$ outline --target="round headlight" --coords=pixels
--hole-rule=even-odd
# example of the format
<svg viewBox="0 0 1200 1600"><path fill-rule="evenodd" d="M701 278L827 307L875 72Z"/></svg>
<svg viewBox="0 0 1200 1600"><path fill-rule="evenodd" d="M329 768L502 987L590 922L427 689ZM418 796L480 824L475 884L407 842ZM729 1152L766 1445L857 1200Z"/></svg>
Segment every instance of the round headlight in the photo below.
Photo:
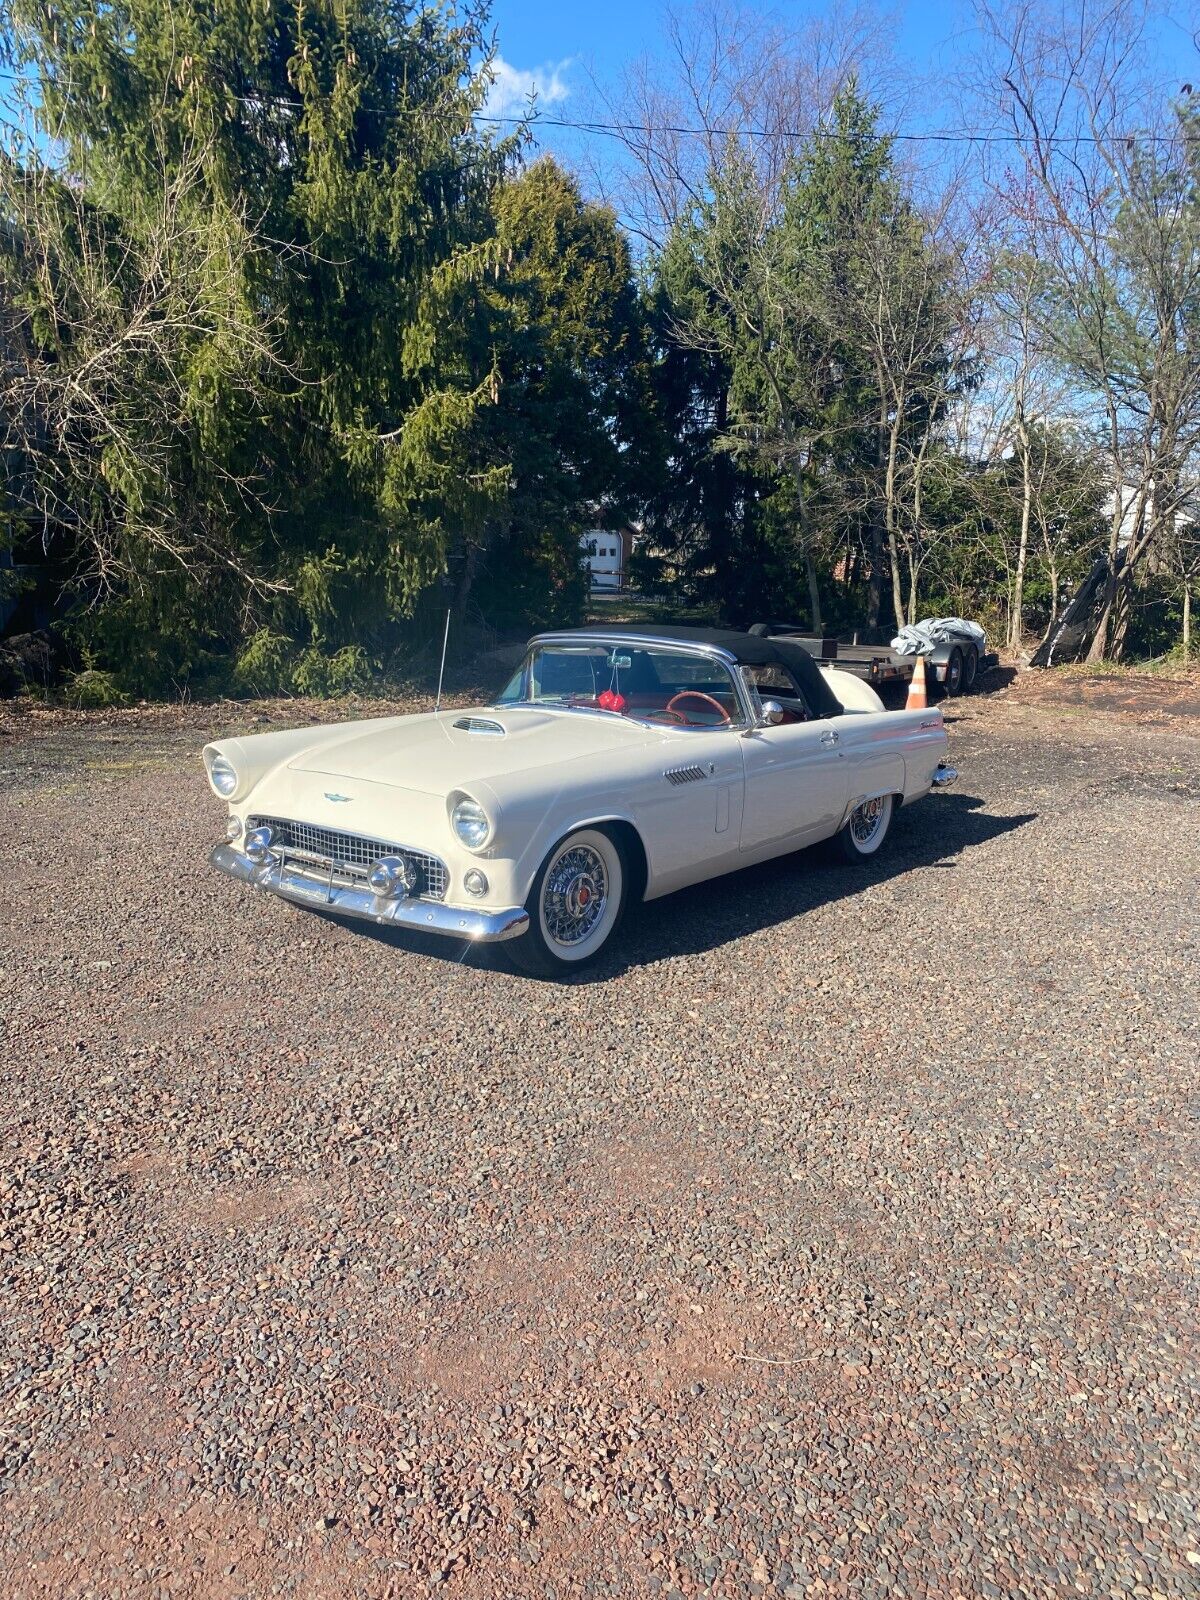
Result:
<svg viewBox="0 0 1200 1600"><path fill-rule="evenodd" d="M393 855L377 859L368 874L368 884L377 897L396 898L410 894L414 887L414 875L411 865L405 858Z"/></svg>
<svg viewBox="0 0 1200 1600"><path fill-rule="evenodd" d="M231 797L238 785L238 775L232 764L224 756L216 756L209 768L209 780L215 792L223 798Z"/></svg>
<svg viewBox="0 0 1200 1600"><path fill-rule="evenodd" d="M490 829L489 819L481 806L475 801L464 798L456 804L452 813L452 824L455 832L462 843L471 850L479 849L486 842Z"/></svg>

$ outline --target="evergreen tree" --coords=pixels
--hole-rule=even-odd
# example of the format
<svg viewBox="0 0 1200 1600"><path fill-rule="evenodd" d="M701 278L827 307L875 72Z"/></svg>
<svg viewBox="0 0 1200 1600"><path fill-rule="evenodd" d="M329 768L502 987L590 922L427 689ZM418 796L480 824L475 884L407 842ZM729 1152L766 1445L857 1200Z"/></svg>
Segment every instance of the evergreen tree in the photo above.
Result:
<svg viewBox="0 0 1200 1600"><path fill-rule="evenodd" d="M194 670L207 648L225 648L250 635L316 647L316 663L342 646L379 645L444 567L453 542L492 514L508 493L509 465L478 458L478 414L495 401L490 352L466 351L450 314L462 287L499 267L491 201L513 151L478 137L472 119L485 94L483 15L417 12L398 0L271 0L251 7L231 1L79 0L68 13L41 0L16 0L16 53L38 73L45 128L53 130L62 160L51 169L34 149L4 165L5 281L35 346L28 389L42 409L34 434L57 445L37 457L42 489L82 592L105 602L87 620L91 642L115 664L161 683ZM65 378L89 396L82 414L70 414Z"/></svg>
<svg viewBox="0 0 1200 1600"><path fill-rule="evenodd" d="M492 216L500 269L472 290L462 324L467 348L491 352L497 402L478 416L480 460L504 462L509 488L502 506L473 532L464 547L459 582L460 599L473 587L477 568L486 573L487 615L497 623L522 625L577 619L586 594L580 559L580 534L590 525L628 522L637 507L647 471L649 385L643 316L626 241L609 209L582 201L577 182L547 157L496 190Z"/></svg>

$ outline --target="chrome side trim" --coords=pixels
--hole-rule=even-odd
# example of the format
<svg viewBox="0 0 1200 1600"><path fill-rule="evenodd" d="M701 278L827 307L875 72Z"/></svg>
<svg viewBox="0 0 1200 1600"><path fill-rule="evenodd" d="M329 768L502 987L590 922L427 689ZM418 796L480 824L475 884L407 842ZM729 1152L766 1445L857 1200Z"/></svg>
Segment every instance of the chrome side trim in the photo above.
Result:
<svg viewBox="0 0 1200 1600"><path fill-rule="evenodd" d="M670 783L676 786L697 781L701 781L707 776L700 766L692 765L665 770L663 776Z"/></svg>
<svg viewBox="0 0 1200 1600"><path fill-rule="evenodd" d="M229 843L215 845L209 856L210 865L227 875L302 906L332 912L383 925L436 933L474 942L499 942L524 934L530 919L523 906L490 911L479 908L457 908L425 899L389 899L376 897L368 888L353 887L332 879L318 879L286 864L277 857L258 864Z"/></svg>
<svg viewBox="0 0 1200 1600"><path fill-rule="evenodd" d="M936 789L945 788L956 782L959 775L957 769L940 762L931 780L931 786Z"/></svg>

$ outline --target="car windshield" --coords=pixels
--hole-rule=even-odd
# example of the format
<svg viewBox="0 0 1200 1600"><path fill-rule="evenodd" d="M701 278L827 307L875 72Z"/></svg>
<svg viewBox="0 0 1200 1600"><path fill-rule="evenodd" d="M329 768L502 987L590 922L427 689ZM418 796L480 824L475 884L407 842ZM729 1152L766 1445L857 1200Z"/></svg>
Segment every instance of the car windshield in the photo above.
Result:
<svg viewBox="0 0 1200 1600"><path fill-rule="evenodd" d="M723 663L710 654L628 642L541 644L532 649L499 698L498 704L522 703L611 712L668 726L694 729L744 725L743 713L730 672Z"/></svg>

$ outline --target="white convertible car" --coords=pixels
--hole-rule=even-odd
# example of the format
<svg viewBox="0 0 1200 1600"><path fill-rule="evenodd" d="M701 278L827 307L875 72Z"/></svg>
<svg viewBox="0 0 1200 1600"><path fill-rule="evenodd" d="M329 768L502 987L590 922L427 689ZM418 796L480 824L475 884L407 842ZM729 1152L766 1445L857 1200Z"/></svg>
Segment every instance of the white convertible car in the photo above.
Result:
<svg viewBox="0 0 1200 1600"><path fill-rule="evenodd" d="M612 938L625 906L836 836L852 861L873 856L883 842L895 809L955 780L940 711L886 712L873 690L848 674L818 668L802 647L788 641L720 630L615 626L539 635L495 703L473 711L453 710L220 740L202 752L213 790L230 804L226 840L211 851L211 864L236 879L318 910L475 941L504 941L517 966L543 975L571 969L597 956Z"/></svg>

